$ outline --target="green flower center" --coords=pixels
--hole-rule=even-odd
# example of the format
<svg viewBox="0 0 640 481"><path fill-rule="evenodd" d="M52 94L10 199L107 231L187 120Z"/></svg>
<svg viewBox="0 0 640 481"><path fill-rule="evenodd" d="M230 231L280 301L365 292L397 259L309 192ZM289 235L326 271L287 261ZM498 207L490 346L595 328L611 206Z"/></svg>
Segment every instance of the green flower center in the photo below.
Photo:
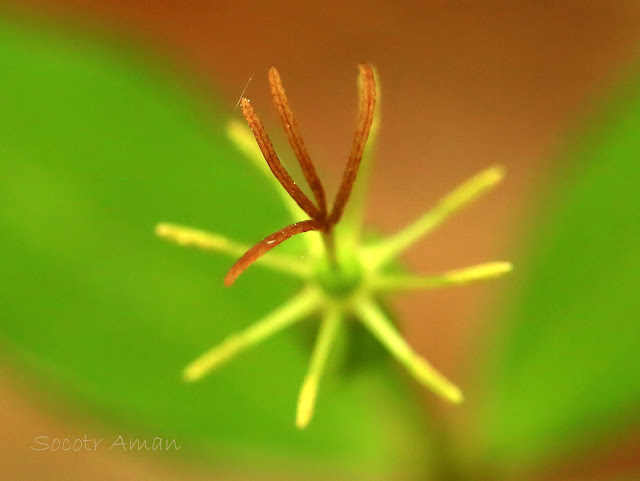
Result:
<svg viewBox="0 0 640 481"><path fill-rule="evenodd" d="M339 299L343 299L350 296L360 289L363 283L364 276L362 266L355 255L344 255L335 263L331 263L325 258L319 262L315 271L315 280L327 296Z"/></svg>

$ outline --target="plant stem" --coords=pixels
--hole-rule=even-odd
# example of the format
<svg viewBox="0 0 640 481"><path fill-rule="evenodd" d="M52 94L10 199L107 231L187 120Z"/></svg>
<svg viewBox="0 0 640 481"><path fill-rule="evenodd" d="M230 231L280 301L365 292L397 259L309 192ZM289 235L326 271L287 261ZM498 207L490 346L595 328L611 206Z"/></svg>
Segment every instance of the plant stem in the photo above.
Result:
<svg viewBox="0 0 640 481"><path fill-rule="evenodd" d="M333 228L327 232L323 232L322 236L325 246L327 254L327 258L329 259L329 263L332 268L337 270L338 266L337 260L335 240Z"/></svg>

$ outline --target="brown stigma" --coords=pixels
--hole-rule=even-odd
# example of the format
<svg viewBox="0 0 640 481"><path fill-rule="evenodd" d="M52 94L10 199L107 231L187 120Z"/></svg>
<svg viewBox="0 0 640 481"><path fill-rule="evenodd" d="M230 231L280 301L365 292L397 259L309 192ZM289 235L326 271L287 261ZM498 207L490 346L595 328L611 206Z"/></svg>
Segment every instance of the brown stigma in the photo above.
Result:
<svg viewBox="0 0 640 481"><path fill-rule="evenodd" d="M294 235L314 230L321 231L324 235L328 250L333 251L333 228L341 218L350 196L359 168L374 117L376 98L375 73L370 65L359 65L359 77L358 81L360 102L357 126L352 147L332 209L328 213L325 190L306 148L291 109L279 74L275 67L270 68L268 76L274 103L292 149L297 158L306 181L310 187L317 204L307 197L293 180L279 159L261 121L255 112L248 99L242 97L241 104L243 113L252 131L260 149L271 171L290 196L311 219L292 224L268 236L248 250L229 270L224 281L227 286L232 285L241 273L267 252ZM329 256L333 257L334 253L330 251Z"/></svg>

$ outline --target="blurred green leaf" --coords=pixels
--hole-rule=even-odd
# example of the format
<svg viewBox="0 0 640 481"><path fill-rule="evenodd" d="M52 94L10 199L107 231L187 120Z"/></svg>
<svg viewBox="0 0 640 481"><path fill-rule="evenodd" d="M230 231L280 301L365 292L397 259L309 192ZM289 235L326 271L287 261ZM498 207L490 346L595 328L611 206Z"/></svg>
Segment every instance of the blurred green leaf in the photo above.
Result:
<svg viewBox="0 0 640 481"><path fill-rule="evenodd" d="M0 246L3 254L0 292L1 336L21 366L52 382L70 402L107 415L112 431L124 427L153 435L175 438L187 456L195 453L253 470L287 463L288 469L341 470L373 474L420 471L423 467L416 459L425 449L416 420L417 406L389 365L342 381L329 375L319 401L316 418L305 433L294 428L295 405L310 353L298 332L286 332L243 355L195 386L182 384L179 373L185 364L215 343L271 310L295 291L296 284L255 267L231 289L223 288L222 277L233 261L165 244L152 235L156 221L172 221L220 232L250 243L284 225L288 219L271 187L227 141L222 131L234 105L227 105L224 112L179 84L176 77L135 53L82 33L54 34L47 28L23 27L6 18L0 21L0 150Z"/></svg>
<svg viewBox="0 0 640 481"><path fill-rule="evenodd" d="M587 449L605 441L602 437L618 429L631 429L637 425L640 406L640 298L638 294L640 265L640 82L637 77L611 107L603 113L570 154L569 168L559 173L552 192L536 206L538 219L532 218L527 258L515 263L514 278L518 283L504 322L505 332L490 348L499 354L487 375L488 402L479 415L485 437L481 443L499 465L526 465L576 449Z"/></svg>

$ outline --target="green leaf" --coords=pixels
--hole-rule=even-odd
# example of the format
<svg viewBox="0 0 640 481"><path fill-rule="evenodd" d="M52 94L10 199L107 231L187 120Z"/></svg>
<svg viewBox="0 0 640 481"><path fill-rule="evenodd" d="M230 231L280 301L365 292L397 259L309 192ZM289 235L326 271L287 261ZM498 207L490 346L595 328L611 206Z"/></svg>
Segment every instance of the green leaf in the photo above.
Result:
<svg viewBox="0 0 640 481"><path fill-rule="evenodd" d="M197 385L182 384L180 372L187 363L227 335L246 326L279 305L300 287L294 282L254 267L231 288L223 288L222 279L232 260L166 244L152 235L158 221L170 221L220 232L244 242L255 242L288 222L287 213L268 184L224 137L225 123L232 114L232 103L222 109L180 85L181 80L149 59L91 35L53 33L50 28L18 26L8 18L0 19L0 184L3 207L0 211L0 247L3 259L0 290L1 336L22 372L33 372L66 399L69 412L80 407L106 416L109 431L132 430L141 438L145 434L177 439L184 456L205 456L215 463L252 469L283 465L297 471L355 472L385 477L400 469L414 473L424 467L416 459L426 449L416 422L417 407L403 383L388 366L341 381L329 373L323 385L314 421L306 432L294 426L298 391L311 353L297 331L283 333L238 358Z"/></svg>
<svg viewBox="0 0 640 481"><path fill-rule="evenodd" d="M533 464L573 450L597 447L605 434L637 426L640 403L640 298L638 294L640 262L640 78L636 77L612 106L604 112L571 152L567 169L559 172L553 189L536 207L538 218L532 218L528 242L530 248L525 259L514 262L515 294L506 313L503 336L492 341L491 348L498 351L496 361L485 374L489 398L480 415L484 437L482 443L498 464L519 465Z"/></svg>

